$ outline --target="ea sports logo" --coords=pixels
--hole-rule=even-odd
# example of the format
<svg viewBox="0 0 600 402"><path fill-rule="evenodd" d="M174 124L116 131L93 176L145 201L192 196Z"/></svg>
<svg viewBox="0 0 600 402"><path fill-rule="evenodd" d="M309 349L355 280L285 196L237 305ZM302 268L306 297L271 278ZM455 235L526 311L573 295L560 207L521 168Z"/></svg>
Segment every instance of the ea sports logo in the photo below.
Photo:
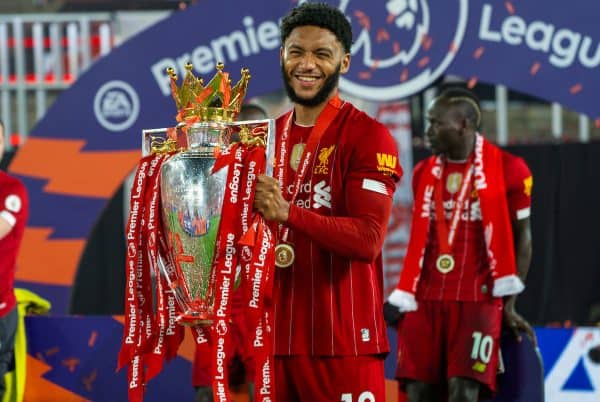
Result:
<svg viewBox="0 0 600 402"><path fill-rule="evenodd" d="M114 80L106 83L99 88L94 99L94 111L96 118L101 125L108 130L113 131L124 131L131 127L137 119L139 114L139 98L136 92L131 85L123 81L118 80Z"/></svg>
<svg viewBox="0 0 600 402"><path fill-rule="evenodd" d="M371 100L382 101L408 97L427 87L443 74L452 61L464 38L468 14L468 0L448 0L456 3L456 7L440 7L430 6L428 0L387 0L379 2L340 0L338 7L350 20L354 34L354 41L352 49L352 66L349 73L340 78L340 89L352 95Z"/></svg>

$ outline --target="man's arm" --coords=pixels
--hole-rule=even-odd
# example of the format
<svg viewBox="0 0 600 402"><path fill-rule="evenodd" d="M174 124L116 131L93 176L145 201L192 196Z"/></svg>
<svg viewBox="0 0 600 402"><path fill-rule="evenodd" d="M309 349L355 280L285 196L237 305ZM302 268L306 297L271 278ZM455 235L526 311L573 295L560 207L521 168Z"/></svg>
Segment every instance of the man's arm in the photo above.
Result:
<svg viewBox="0 0 600 402"><path fill-rule="evenodd" d="M515 253L518 274L521 280L525 283L531 260L532 250L531 230L530 217L520 219L514 219L512 222L512 227L514 239ZM504 315L503 319L506 326L510 328L514 333L516 337L520 340L520 331L524 331L536 344L535 334L531 326L515 309L516 294L505 298L504 309Z"/></svg>
<svg viewBox="0 0 600 402"><path fill-rule="evenodd" d="M392 200L391 195L386 195L363 189L356 185L349 185L346 189L346 205L349 216L324 216L288 203L283 197L277 181L269 176L260 176L256 187L255 206L267 219L285 223L293 229L306 235L325 248L336 254L349 258L370 262L376 258L381 251L392 206Z"/></svg>

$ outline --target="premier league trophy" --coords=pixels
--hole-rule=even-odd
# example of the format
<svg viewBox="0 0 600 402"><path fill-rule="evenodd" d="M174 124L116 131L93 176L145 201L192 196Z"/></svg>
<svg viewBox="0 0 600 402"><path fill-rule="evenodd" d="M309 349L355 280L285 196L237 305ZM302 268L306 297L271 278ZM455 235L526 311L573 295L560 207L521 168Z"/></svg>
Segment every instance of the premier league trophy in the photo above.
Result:
<svg viewBox="0 0 600 402"><path fill-rule="evenodd" d="M248 323L255 331L254 347L257 365L257 384L271 384L270 369L272 365L271 292L274 274L274 237L264 218L252 209L256 179L261 174L272 174L274 146L274 121L270 119L247 121L237 121L250 77L248 69L242 69L240 79L234 87L222 65L218 63L216 74L207 85L192 74L192 65L188 64L180 87L175 71L169 68L171 91L177 107L177 127L144 130L141 159L134 178L126 236L127 240L125 307L125 327L118 367L129 365L128 382L130 401L141 401L145 383L161 371L163 360L173 358L183 337L183 325L191 327L197 344L213 359L213 389L219 400L227 400L227 375L226 356L230 339L229 332L232 296L239 291Z"/></svg>
<svg viewBox="0 0 600 402"><path fill-rule="evenodd" d="M177 86L177 76L172 69L168 70L171 80L171 90L177 106L179 125L173 129L144 131L144 153L167 153L171 155L162 165L160 172L160 193L162 224L163 255L158 259L158 266L174 294L179 308L178 323L190 325L205 325L213 322L215 311L215 293L218 287L214 262L218 228L222 218L222 209L227 182L228 168L213 172L217 157L236 143L260 146L272 152L273 119L235 122L243 102L250 76L248 69L242 69L240 81L231 88L228 73L223 72L223 64L217 64L217 73L205 87L202 80L192 75L192 64L187 64L186 74L180 87ZM238 264L234 283L239 286L241 278ZM167 135L160 137L161 131Z"/></svg>

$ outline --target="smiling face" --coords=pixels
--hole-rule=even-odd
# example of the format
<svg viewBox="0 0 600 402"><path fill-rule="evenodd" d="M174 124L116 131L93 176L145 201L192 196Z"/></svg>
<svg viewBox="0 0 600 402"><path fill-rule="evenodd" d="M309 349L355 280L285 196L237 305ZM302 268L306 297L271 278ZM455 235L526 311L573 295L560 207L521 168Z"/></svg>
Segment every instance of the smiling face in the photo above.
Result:
<svg viewBox="0 0 600 402"><path fill-rule="evenodd" d="M334 94L338 84L339 75L347 72L350 64L350 53L345 53L342 45L331 31L315 26L298 26L292 30L281 49L280 55L284 82L288 95L293 102L305 106L317 106L323 104Z"/></svg>

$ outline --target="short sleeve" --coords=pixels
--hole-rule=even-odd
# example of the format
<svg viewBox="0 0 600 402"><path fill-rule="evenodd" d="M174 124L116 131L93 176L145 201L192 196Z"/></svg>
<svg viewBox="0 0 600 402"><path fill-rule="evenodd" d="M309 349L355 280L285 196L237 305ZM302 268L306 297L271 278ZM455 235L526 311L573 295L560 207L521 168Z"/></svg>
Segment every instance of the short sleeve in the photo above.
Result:
<svg viewBox="0 0 600 402"><path fill-rule="evenodd" d="M365 135L357 136L358 140L353 148L352 152L348 179L353 183L352 187L359 186L359 188L385 194L392 196L395 190L395 183L401 179L402 175L402 169L400 165L396 143L386 127L380 123L374 120L369 120L364 130L369 134Z"/></svg>
<svg viewBox="0 0 600 402"><path fill-rule="evenodd" d="M507 199L511 220L518 220L530 217L531 203L531 197L533 182L533 178L530 170L524 160L521 158L505 153L504 160L504 174L507 193Z"/></svg>

